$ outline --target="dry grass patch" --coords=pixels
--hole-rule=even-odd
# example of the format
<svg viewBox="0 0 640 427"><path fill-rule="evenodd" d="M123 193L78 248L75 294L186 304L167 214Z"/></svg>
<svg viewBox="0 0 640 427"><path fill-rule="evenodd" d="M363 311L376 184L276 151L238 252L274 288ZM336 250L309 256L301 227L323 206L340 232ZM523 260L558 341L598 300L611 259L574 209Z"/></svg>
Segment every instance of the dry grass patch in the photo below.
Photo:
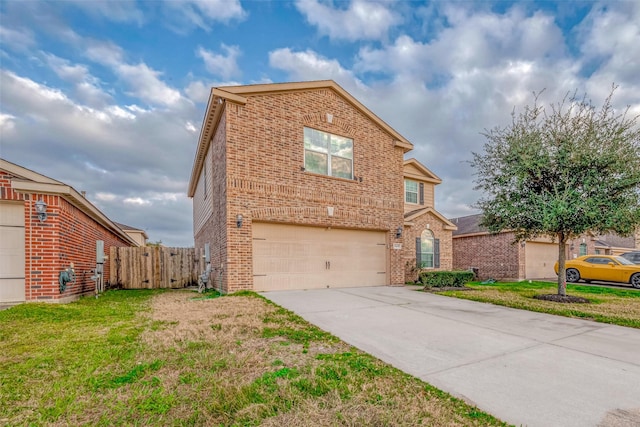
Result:
<svg viewBox="0 0 640 427"><path fill-rule="evenodd" d="M112 310L107 310L114 316L93 326L107 336L115 337L116 346L109 348L112 357L105 357L104 345L84 344L85 351L74 355L77 362L91 365L90 369L67 372L58 365L47 378L48 384L40 384L45 391L26 393L32 401L28 404L18 395L9 393L3 381L0 397L21 410L0 409L0 423L11 425L33 424L44 425L125 425L290 426L379 425L478 426L505 425L498 420L456 399L365 354L311 325L296 315L253 294L207 299L194 299L195 293L174 291L148 295L144 302L139 301L135 316L119 316ZM117 319L119 329L135 331L125 339L104 326ZM74 333L81 337L86 331L79 325L73 325ZM8 377L13 385L19 382L18 375L10 372ZM122 291L113 297L124 302L126 293ZM13 369L6 359L3 368ZM95 364L94 352L102 363ZM101 304L109 304L109 295ZM100 300L91 304L100 306Z"/></svg>

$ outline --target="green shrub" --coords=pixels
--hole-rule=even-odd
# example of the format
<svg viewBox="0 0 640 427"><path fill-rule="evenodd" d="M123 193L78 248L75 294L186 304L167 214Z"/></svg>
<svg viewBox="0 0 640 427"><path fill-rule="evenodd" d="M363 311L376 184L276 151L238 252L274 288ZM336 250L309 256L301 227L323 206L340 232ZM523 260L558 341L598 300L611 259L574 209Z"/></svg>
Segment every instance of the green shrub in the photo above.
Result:
<svg viewBox="0 0 640 427"><path fill-rule="evenodd" d="M420 281L426 288L437 287L464 287L465 284L473 280L474 276L474 273L470 271L429 271L420 273Z"/></svg>

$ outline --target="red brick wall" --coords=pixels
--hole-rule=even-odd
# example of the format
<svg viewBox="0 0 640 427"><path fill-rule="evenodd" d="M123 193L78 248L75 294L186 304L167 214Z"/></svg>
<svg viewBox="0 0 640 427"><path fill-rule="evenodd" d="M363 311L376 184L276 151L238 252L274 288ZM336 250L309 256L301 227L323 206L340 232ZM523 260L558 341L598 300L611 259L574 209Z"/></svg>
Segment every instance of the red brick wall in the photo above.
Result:
<svg viewBox="0 0 640 427"><path fill-rule="evenodd" d="M472 267L478 268L479 278L482 280L490 278L499 279L519 279L524 277L524 257L520 255L521 249L520 244L513 244L514 238L513 233L502 233L495 235L484 234L473 236L453 237L453 268L457 270L466 270Z"/></svg>
<svg viewBox="0 0 640 427"><path fill-rule="evenodd" d="M25 202L25 293L27 301L67 301L95 291L95 282L90 279L96 262L96 240L104 240L106 254L111 246L130 246L126 241L96 222L83 212L58 195L34 194L24 194L13 191L10 182L11 176L0 170L0 193L2 200L17 200ZM58 278L61 271L69 267L70 263L74 263L77 281L68 284L65 292L60 294ZM40 223L33 204L41 198L47 205L47 220ZM108 260L104 268L105 284L110 277Z"/></svg>
<svg viewBox="0 0 640 427"><path fill-rule="evenodd" d="M416 263L416 240L427 227L433 232L435 239L439 239L440 243L440 267L432 269L436 271L440 270L445 271L453 269L453 263L452 230L446 230L444 225L439 218L429 212L411 221L414 225L406 227L403 233L404 238L403 253L403 257L405 269L405 281L408 282L417 280L418 271L415 269Z"/></svg>
<svg viewBox="0 0 640 427"><path fill-rule="evenodd" d="M330 89L249 96L247 104L243 106L227 102L225 113L226 122L220 124L226 131L226 155L213 159L214 178L219 180L226 171L226 187L217 189L220 197L226 200L226 210L213 215L208 224L196 237L196 246L221 235L220 230L215 231L215 224L225 224L228 235L220 244L226 279L224 291L232 291L253 288L252 256L252 220L367 230L385 230L391 243L400 241L395 238L395 230L403 224L403 150L394 146L393 138L351 105ZM304 165L303 126L351 138L354 142L353 170L357 180L348 180L313 174L302 170ZM404 268L402 252L388 249L390 269L389 284L398 285L404 283ZM243 215L244 221L242 228L235 227L237 214ZM327 206L335 207L333 218L327 215ZM333 123L326 122L326 113L333 115ZM218 144L216 135L212 148ZM227 215L221 222L219 215Z"/></svg>

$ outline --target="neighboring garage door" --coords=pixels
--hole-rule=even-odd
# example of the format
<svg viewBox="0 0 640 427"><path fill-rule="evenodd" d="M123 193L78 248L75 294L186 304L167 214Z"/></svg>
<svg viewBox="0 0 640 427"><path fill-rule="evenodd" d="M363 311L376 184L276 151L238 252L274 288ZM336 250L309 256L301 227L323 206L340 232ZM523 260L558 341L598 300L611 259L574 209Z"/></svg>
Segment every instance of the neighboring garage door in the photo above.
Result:
<svg viewBox="0 0 640 427"><path fill-rule="evenodd" d="M370 286L387 285L386 262L386 232L362 231L262 223L253 223L253 259L254 287L255 291Z"/></svg>
<svg viewBox="0 0 640 427"><path fill-rule="evenodd" d="M13 204L4 202L0 202L0 302L18 302L25 301L25 241L24 208L22 204Z"/></svg>
<svg viewBox="0 0 640 427"><path fill-rule="evenodd" d="M554 265L558 258L558 245L553 243L527 242L525 248L525 254L526 266L525 273L527 279L552 278L555 276Z"/></svg>

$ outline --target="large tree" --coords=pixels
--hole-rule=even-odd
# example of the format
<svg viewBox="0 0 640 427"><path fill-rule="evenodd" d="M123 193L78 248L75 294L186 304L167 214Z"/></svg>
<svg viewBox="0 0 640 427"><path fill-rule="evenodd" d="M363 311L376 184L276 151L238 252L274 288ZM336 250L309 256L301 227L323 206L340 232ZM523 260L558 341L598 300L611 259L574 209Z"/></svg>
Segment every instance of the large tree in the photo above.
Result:
<svg viewBox="0 0 640 427"><path fill-rule="evenodd" d="M624 236L632 235L640 224L640 130L637 124L638 116L630 116L628 108L621 112L615 110L612 105L613 88L599 110L584 96L567 95L562 101L545 106L540 105L540 94L534 94L532 106L527 106L517 115L514 108L510 125L485 131L484 153L473 153L472 165L475 169L477 187L483 194L477 205L483 212L482 224L491 232L514 231L517 241L548 235L558 243L558 295L566 296L565 262L567 241L587 232L603 233L614 232Z"/></svg>

